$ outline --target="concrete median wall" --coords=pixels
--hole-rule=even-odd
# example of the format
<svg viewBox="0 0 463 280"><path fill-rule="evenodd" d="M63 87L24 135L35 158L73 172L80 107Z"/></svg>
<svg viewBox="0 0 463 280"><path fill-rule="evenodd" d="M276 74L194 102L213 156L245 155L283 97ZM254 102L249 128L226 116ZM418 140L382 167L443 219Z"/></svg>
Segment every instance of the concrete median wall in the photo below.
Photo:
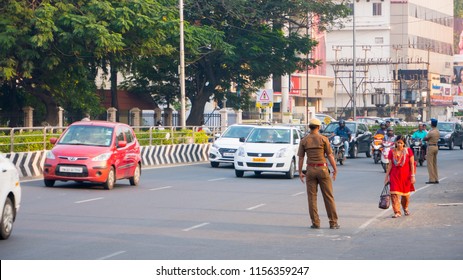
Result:
<svg viewBox="0 0 463 280"><path fill-rule="evenodd" d="M180 144L176 145L141 146L142 166L152 166L167 165L187 163L204 162L208 161L208 154L211 144ZM21 177L34 177L41 176L43 171L43 166L45 159L46 151L37 151L33 152L23 152L6 154L6 156L17 168Z"/></svg>

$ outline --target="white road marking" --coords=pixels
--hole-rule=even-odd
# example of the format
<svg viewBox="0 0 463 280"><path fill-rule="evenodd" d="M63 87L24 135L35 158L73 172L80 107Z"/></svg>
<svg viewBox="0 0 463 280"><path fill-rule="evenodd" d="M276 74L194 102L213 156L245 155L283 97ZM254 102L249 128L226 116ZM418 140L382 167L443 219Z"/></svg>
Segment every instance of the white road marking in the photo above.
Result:
<svg viewBox="0 0 463 280"><path fill-rule="evenodd" d="M166 187L162 187L149 189L150 191L154 191L166 189L172 188L172 186L164 186Z"/></svg>
<svg viewBox="0 0 463 280"><path fill-rule="evenodd" d="M296 193L290 196L298 196L306 193L304 192L298 192L300 193Z"/></svg>
<svg viewBox="0 0 463 280"><path fill-rule="evenodd" d="M108 255L98 259L99 260L103 260L108 259L121 254L125 253L127 251L119 251L117 252L116 252L112 254Z"/></svg>
<svg viewBox="0 0 463 280"><path fill-rule="evenodd" d="M439 206L456 206L463 205L463 203L445 203L441 204L436 204Z"/></svg>
<svg viewBox="0 0 463 280"><path fill-rule="evenodd" d="M181 230L187 232L192 230L195 229L208 225L210 223L201 223L203 224L199 224L188 228Z"/></svg>
<svg viewBox="0 0 463 280"><path fill-rule="evenodd" d="M210 182L224 180L227 178L215 178L217 179L213 179L207 180Z"/></svg>
<svg viewBox="0 0 463 280"><path fill-rule="evenodd" d="M267 204L258 204L260 205L253 206L246 209L247 210L253 210L266 205Z"/></svg>
<svg viewBox="0 0 463 280"><path fill-rule="evenodd" d="M90 202L98 200L105 199L102 197L98 197L100 198L96 198L85 200L77 201L75 202L76 204Z"/></svg>

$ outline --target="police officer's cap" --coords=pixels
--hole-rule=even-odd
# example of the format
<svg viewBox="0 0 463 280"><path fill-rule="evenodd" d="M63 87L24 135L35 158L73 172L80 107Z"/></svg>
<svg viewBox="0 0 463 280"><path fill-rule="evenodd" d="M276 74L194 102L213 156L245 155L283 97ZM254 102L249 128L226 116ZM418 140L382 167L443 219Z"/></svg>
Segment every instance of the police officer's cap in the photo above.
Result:
<svg viewBox="0 0 463 280"><path fill-rule="evenodd" d="M310 120L309 125L321 126L321 121L319 120L320 119L314 118Z"/></svg>
<svg viewBox="0 0 463 280"><path fill-rule="evenodd" d="M431 125L433 126L437 126L438 120L434 118L432 118L431 121Z"/></svg>

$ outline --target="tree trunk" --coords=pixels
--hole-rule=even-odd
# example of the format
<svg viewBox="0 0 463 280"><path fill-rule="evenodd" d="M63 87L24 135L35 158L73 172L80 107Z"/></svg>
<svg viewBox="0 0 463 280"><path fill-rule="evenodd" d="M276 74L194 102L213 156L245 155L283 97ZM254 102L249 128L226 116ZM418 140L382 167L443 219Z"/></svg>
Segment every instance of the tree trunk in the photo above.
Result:
<svg viewBox="0 0 463 280"><path fill-rule="evenodd" d="M50 125L53 126L57 126L58 124L58 105L55 101L53 97L46 93L41 92L43 93L36 93L36 96L41 100L45 107L47 112L45 122Z"/></svg>
<svg viewBox="0 0 463 280"><path fill-rule="evenodd" d="M203 120L204 120L204 112L205 104L209 101L210 95L205 92L203 92L197 95L191 100L192 106L190 110L190 113L186 121L186 125L189 126L199 126L201 125Z"/></svg>

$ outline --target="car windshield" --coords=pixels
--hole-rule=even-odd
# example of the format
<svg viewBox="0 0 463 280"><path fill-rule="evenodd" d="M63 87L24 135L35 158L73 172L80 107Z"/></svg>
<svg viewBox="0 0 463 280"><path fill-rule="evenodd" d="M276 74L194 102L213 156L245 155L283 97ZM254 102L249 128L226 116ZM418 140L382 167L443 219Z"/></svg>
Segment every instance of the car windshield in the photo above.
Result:
<svg viewBox="0 0 463 280"><path fill-rule="evenodd" d="M247 137L254 127L250 126L232 126L228 129L226 130L222 137L225 138L236 138Z"/></svg>
<svg viewBox="0 0 463 280"><path fill-rule="evenodd" d="M246 142L251 143L274 143L289 144L290 142L290 134L291 130L289 129L277 128L255 128L251 133L247 139Z"/></svg>
<svg viewBox="0 0 463 280"><path fill-rule="evenodd" d="M70 126L58 143L58 144L75 145L101 146L110 146L113 132L113 128L100 126L85 126L73 125L75 126Z"/></svg>
<svg viewBox="0 0 463 280"><path fill-rule="evenodd" d="M453 131L454 124L450 123L438 123L437 125L437 129L440 131Z"/></svg>
<svg viewBox="0 0 463 280"><path fill-rule="evenodd" d="M339 123L337 122L332 122L325 128L323 132L326 133L333 133L336 128L339 127ZM356 127L355 123L350 123L346 122L346 127L348 127L354 134L356 131Z"/></svg>

